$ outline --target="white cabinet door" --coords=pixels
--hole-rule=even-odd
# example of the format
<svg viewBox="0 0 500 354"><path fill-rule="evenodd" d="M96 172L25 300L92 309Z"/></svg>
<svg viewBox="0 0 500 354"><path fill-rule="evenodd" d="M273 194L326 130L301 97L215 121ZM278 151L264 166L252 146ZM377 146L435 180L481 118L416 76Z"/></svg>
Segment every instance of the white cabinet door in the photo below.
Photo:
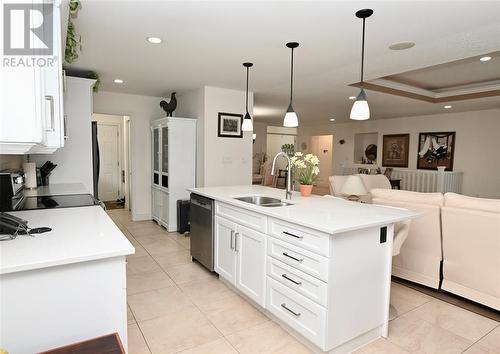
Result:
<svg viewBox="0 0 500 354"><path fill-rule="evenodd" d="M165 225L171 226L169 225L174 222L172 221L174 220L170 220L169 215L169 196L168 192L162 191L160 191L160 195L162 208L161 209L160 216L161 222Z"/></svg>
<svg viewBox="0 0 500 354"><path fill-rule="evenodd" d="M158 220L160 220L160 218L162 207L161 191L153 187L152 192L152 215L153 219Z"/></svg>
<svg viewBox="0 0 500 354"><path fill-rule="evenodd" d="M237 256L237 268L236 287L253 300L265 308L266 261L266 236L261 233L239 225L237 227L235 247Z"/></svg>
<svg viewBox="0 0 500 354"><path fill-rule="evenodd" d="M215 216L215 255L214 268L217 273L231 283L235 285L236 271L236 252L234 251L235 240L236 224L222 218Z"/></svg>

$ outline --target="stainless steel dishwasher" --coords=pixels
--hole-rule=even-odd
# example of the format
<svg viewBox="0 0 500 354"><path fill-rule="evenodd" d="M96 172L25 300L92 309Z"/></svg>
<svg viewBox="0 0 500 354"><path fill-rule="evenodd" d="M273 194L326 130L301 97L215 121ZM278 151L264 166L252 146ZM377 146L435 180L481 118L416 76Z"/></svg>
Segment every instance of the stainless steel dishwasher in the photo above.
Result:
<svg viewBox="0 0 500 354"><path fill-rule="evenodd" d="M214 271L214 200L192 193L190 199L190 249L192 258L194 259L211 271Z"/></svg>

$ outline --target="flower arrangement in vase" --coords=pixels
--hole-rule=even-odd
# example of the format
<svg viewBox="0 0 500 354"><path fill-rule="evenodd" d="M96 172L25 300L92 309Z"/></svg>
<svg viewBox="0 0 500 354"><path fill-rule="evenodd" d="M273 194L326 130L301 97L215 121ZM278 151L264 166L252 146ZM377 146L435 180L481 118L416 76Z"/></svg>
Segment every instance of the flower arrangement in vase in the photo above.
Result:
<svg viewBox="0 0 500 354"><path fill-rule="evenodd" d="M292 166L295 174L295 180L299 182L301 195L307 197L311 195L313 184L317 181L319 172L319 158L312 154L305 154L305 155L301 152L296 152L291 159Z"/></svg>

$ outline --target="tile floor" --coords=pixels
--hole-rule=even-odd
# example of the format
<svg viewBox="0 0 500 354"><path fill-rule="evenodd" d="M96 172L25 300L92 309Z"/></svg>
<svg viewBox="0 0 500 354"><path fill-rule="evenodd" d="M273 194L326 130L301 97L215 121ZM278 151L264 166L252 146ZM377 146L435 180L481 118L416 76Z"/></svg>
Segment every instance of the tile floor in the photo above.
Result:
<svg viewBox="0 0 500 354"><path fill-rule="evenodd" d="M152 221L132 222L128 211L118 209L107 211L117 225L136 248L136 254L127 258L129 354L165 354L174 353L191 354L270 353L293 354L312 353L308 349L257 310L244 299L233 292L214 276L197 264L190 261L189 250L189 238L175 233L169 233ZM438 354L455 353L480 354L500 353L500 322L463 309L450 301L446 302L402 284L393 282L390 300L397 312L390 321L389 339L380 339L358 350L358 354L434 353Z"/></svg>

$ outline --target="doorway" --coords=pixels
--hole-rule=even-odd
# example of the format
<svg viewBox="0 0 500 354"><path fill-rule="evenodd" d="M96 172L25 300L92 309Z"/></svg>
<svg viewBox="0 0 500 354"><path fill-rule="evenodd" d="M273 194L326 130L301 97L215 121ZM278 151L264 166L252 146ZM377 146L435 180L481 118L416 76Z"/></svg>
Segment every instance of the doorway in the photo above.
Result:
<svg viewBox="0 0 500 354"><path fill-rule="evenodd" d="M313 193L322 195L329 194L329 177L332 173L333 167L333 135L320 135L316 136L311 136L309 143L309 152L319 157L320 162L319 166L320 172L318 176L319 177L317 183L313 189Z"/></svg>
<svg viewBox="0 0 500 354"><path fill-rule="evenodd" d="M130 120L129 116L98 114L93 114L93 122L96 127L95 142L93 142L97 147L98 153L94 175L94 185L97 187L95 192L99 200L103 201L108 209L119 209L121 208L130 209L131 205L130 200Z"/></svg>

